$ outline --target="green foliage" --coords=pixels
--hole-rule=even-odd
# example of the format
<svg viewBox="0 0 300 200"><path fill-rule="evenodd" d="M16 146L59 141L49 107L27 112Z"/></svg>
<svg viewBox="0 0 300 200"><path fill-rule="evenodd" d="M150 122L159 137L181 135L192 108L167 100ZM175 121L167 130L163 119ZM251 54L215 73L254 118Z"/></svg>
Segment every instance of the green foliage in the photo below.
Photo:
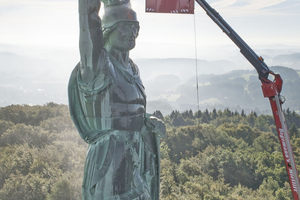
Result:
<svg viewBox="0 0 300 200"><path fill-rule="evenodd" d="M45 199L46 195L46 190L45 186L46 180L40 178L38 174L30 174L26 175L20 174L11 174L11 176L7 179L6 180L5 184L1 190L0 191L0 198L3 200L19 199L22 200L38 200Z"/></svg>
<svg viewBox="0 0 300 200"><path fill-rule="evenodd" d="M176 124L176 127L169 126L166 137L163 142L161 148L163 152L164 162L169 164L162 164L163 183L164 189L167 182L170 186L167 192L161 195L162 199L228 199L232 200L253 199L292 199L290 188L281 149L276 130L273 117L268 115L259 115L255 112L251 112L248 116L244 113L233 112L228 109L216 111L215 108L211 113L207 110L203 111L197 111L192 117L185 112L173 111L170 116L166 116L165 119L171 119L167 123L177 118L182 117L181 123L185 125ZM296 163L300 165L300 138L299 131L296 121L299 120L299 115L288 110L285 113L287 117L287 123L292 124L289 130L294 151ZM193 123L199 125L186 125L186 119L190 119Z"/></svg>
<svg viewBox="0 0 300 200"><path fill-rule="evenodd" d="M290 111L290 110L288 107L285 111L284 109L283 111L285 115L286 122L288 127L290 127L294 124L298 127L300 127L300 115L295 112L296 111Z"/></svg>
<svg viewBox="0 0 300 200"><path fill-rule="evenodd" d="M27 125L29 125L36 126L40 124L40 122L50 118L52 118L56 116L67 116L68 111L68 107L65 105L60 105L53 103L48 103L47 105L41 106L18 105L13 105L5 107L0 109L0 120L4 120L13 122L14 124L18 124L23 123Z"/></svg>
<svg viewBox="0 0 300 200"><path fill-rule="evenodd" d="M194 113L190 110L182 112L174 111L169 115L163 117L160 111L156 111L154 114L165 121L167 128L166 137L161 140L161 177L160 200L255 200L267 199L286 200L293 199L276 130L272 116L266 115L259 115L255 112L246 115L243 109L241 115L237 111L213 109L211 112L207 110ZM87 146L79 136L70 118L67 106L50 103L42 106L13 105L0 109L0 200L16 199L25 200L80 200L83 171ZM296 162L299 167L300 161L300 116L293 111L286 109L285 114Z"/></svg>
<svg viewBox="0 0 300 200"><path fill-rule="evenodd" d="M293 123L289 130L289 133L290 137L297 138L299 138L300 137L300 133L298 129L298 128L295 123Z"/></svg>
<svg viewBox="0 0 300 200"><path fill-rule="evenodd" d="M2 134L7 130L11 128L11 127L15 124L9 121L0 120L0 138Z"/></svg>
<svg viewBox="0 0 300 200"><path fill-rule="evenodd" d="M31 146L41 147L42 146L48 143L49 139L49 132L45 130L40 127L34 127L30 125L20 124L16 124L10 129L1 135L0 140L0 146L5 146L9 144L11 145L18 144L27 143Z"/></svg>
<svg viewBox="0 0 300 200"><path fill-rule="evenodd" d="M60 199L77 200L81 199L81 186L84 163L87 146L82 140L76 130L70 118L67 106L59 105L52 103L42 106L20 106L18 105L1 108L0 113L0 131L3 131L0 135L0 200L7 200L15 199L22 200L49 200Z"/></svg>
<svg viewBox="0 0 300 200"><path fill-rule="evenodd" d="M70 171L71 172L64 173L53 185L51 189L51 193L48 193L47 196L46 200L78 200L82 199L81 194L81 183L80 181L82 177L82 173L78 172Z"/></svg>
<svg viewBox="0 0 300 200"><path fill-rule="evenodd" d="M59 180L53 185L52 189L52 193L48 196L47 200L70 200L70 196L72 195L72 191L70 187L70 183L66 180Z"/></svg>

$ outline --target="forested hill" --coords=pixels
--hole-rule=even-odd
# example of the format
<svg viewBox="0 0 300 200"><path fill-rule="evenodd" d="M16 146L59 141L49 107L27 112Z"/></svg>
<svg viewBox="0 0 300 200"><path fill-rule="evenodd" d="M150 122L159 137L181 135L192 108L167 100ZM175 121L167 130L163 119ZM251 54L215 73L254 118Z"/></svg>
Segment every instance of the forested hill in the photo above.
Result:
<svg viewBox="0 0 300 200"><path fill-rule="evenodd" d="M210 111L206 110L195 112L189 111L182 112L174 111L169 115L163 117L158 110L154 115L164 120L167 127L167 135L161 142L161 200L167 200L214 200L235 200L248 199L287 200L292 199L291 192L276 130L272 116L258 115L254 112L247 115L243 112L239 113L228 109L222 110L214 110ZM50 103L43 106L12 105L0 108L0 200L80 200L83 169L87 147L78 134L70 118L67 106ZM300 166L300 115L287 109L285 113L297 165Z"/></svg>

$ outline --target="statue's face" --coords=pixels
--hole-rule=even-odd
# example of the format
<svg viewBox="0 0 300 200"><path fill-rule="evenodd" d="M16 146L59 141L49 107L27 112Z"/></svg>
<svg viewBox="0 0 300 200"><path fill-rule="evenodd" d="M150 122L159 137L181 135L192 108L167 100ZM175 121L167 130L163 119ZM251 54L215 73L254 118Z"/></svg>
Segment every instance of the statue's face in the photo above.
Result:
<svg viewBox="0 0 300 200"><path fill-rule="evenodd" d="M126 22L119 22L117 25L117 26L114 31L110 34L109 39L109 46L110 44L112 48L123 51L128 51L134 48L135 46L135 40L138 35L139 27L139 23L137 22L130 22L124 21Z"/></svg>

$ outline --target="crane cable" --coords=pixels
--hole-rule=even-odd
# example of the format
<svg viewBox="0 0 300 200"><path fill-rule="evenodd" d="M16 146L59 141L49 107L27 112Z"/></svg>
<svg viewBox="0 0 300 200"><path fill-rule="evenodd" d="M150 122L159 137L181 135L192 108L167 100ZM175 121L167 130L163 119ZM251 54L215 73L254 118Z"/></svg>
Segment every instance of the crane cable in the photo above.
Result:
<svg viewBox="0 0 300 200"><path fill-rule="evenodd" d="M198 113L200 109L199 106L199 96L198 81L198 65L197 50L197 40L196 25L195 13L193 14L194 24L194 40L195 46L194 44L195 48L195 57L196 73L196 82L197 98L197 111Z"/></svg>
<svg viewBox="0 0 300 200"><path fill-rule="evenodd" d="M195 14L196 16L195 12L193 15L194 23L194 35L195 51L194 49L195 53L195 59L196 75L196 82L197 104L197 114L196 118L197 116L196 122L197 120L197 126L199 126L200 120L199 118L198 120L199 110L200 112L199 103L199 89L198 85L199 87L198 74L198 58L197 53L198 55L197 50L197 40L196 23ZM203 200L204 193L203 192L203 188L201 194ZM204 181L202 178L202 186L204 185ZM202 174L202 169L200 165L200 171Z"/></svg>

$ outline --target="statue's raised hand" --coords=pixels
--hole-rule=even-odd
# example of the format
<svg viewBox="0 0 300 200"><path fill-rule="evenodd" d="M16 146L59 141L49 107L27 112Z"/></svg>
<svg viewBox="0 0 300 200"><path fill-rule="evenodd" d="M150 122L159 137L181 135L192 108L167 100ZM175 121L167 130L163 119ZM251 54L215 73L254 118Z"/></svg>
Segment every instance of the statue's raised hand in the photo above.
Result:
<svg viewBox="0 0 300 200"><path fill-rule="evenodd" d="M100 9L101 4L101 0L78 0L79 8L79 13L82 14L90 14L96 11L98 13Z"/></svg>

